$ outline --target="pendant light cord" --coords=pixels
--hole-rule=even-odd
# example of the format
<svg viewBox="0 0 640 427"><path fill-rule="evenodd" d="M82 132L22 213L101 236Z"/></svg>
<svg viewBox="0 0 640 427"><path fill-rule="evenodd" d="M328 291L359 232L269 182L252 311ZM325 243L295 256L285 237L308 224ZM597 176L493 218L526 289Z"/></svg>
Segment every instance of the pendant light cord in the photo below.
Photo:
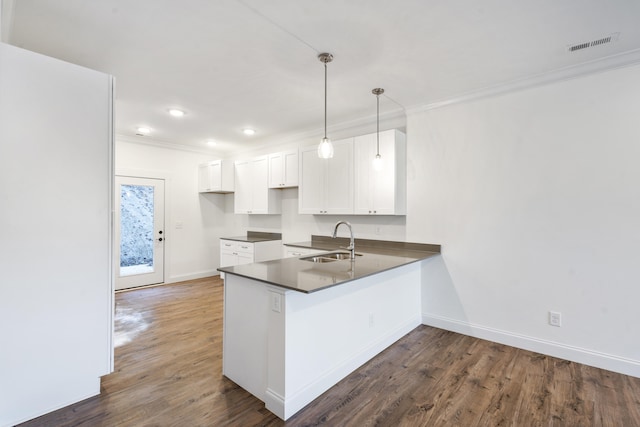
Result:
<svg viewBox="0 0 640 427"><path fill-rule="evenodd" d="M379 156L380 155L379 150L379 94L376 95L377 101L377 156Z"/></svg>
<svg viewBox="0 0 640 427"><path fill-rule="evenodd" d="M324 80L324 138L326 141L327 137L327 64L328 63L324 62L325 79Z"/></svg>

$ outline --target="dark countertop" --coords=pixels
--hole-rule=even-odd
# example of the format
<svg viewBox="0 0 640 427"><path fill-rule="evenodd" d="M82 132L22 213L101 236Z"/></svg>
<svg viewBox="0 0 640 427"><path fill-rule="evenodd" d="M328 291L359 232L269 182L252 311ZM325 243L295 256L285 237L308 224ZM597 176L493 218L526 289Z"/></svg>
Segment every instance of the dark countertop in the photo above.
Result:
<svg viewBox="0 0 640 427"><path fill-rule="evenodd" d="M281 240L282 238L281 233L274 233L260 232L248 231L246 236L224 237L220 240L228 240L245 242L252 243L267 241Z"/></svg>
<svg viewBox="0 0 640 427"><path fill-rule="evenodd" d="M356 239L356 253L362 255L353 260L340 260L324 263L317 263L304 260L300 258L286 258L263 262L220 268L219 271L244 277L281 287L305 293L310 293L345 283L439 255L441 246L398 242L366 241ZM312 241L285 245L331 251L335 251L340 246L348 244L348 239L333 239L320 236L312 236Z"/></svg>

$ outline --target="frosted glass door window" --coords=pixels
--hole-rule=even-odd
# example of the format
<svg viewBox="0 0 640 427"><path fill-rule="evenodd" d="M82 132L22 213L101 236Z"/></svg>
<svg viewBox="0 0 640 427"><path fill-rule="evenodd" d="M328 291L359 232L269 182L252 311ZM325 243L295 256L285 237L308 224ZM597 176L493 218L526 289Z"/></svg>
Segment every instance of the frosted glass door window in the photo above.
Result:
<svg viewBox="0 0 640 427"><path fill-rule="evenodd" d="M153 259L154 245L154 208L154 186L121 185L120 190L120 276L126 276L134 274L149 273L154 271Z"/></svg>

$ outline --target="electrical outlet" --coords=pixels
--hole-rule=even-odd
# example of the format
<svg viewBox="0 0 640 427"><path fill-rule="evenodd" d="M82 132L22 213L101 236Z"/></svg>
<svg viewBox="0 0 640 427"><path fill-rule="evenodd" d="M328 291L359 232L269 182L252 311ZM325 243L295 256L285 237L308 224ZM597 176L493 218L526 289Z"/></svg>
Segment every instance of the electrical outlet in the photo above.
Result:
<svg viewBox="0 0 640 427"><path fill-rule="evenodd" d="M272 305L271 309L275 312L280 313L281 311L281 296L279 293L271 292Z"/></svg>
<svg viewBox="0 0 640 427"><path fill-rule="evenodd" d="M562 316L560 312L550 311L549 312L549 325L557 327L561 327L562 321Z"/></svg>
<svg viewBox="0 0 640 427"><path fill-rule="evenodd" d="M374 313L369 313L369 328L373 328L375 324Z"/></svg>
<svg viewBox="0 0 640 427"><path fill-rule="evenodd" d="M379 226L375 226L375 235L380 235L381 233L381 227Z"/></svg>

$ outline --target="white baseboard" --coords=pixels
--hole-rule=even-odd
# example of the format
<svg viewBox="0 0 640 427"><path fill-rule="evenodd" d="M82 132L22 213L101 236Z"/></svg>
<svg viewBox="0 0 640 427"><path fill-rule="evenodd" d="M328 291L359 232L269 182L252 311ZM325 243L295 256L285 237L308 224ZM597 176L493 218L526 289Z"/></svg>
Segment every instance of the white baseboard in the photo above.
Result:
<svg viewBox="0 0 640 427"><path fill-rule="evenodd" d="M189 274L171 276L168 280L165 280L164 284L174 283L191 280L203 278L212 276L220 274L217 270L208 270Z"/></svg>
<svg viewBox="0 0 640 427"><path fill-rule="evenodd" d="M422 323L426 325L511 346L591 366L640 378L640 361L621 357L578 347L519 334L449 318L427 313L422 313Z"/></svg>
<svg viewBox="0 0 640 427"><path fill-rule="evenodd" d="M373 342L362 350L321 374L304 387L285 399L268 388L265 394L265 407L284 420L290 417L334 385L405 335L420 325L420 317L416 314L392 331Z"/></svg>

